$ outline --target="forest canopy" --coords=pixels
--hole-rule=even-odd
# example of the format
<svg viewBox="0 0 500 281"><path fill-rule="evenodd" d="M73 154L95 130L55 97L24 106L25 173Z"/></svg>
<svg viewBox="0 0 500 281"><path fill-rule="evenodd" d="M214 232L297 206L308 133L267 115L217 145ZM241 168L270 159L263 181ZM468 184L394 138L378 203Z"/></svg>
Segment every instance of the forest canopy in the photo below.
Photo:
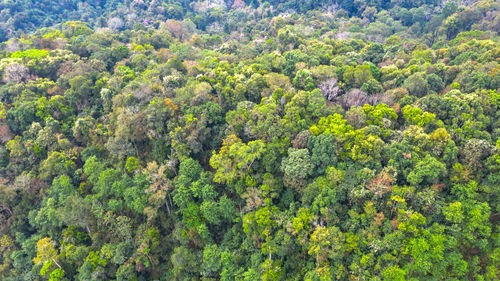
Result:
<svg viewBox="0 0 500 281"><path fill-rule="evenodd" d="M225 281L332 280L412 281L421 280L498 280L500 276L500 4L494 0L470 1L322 1L250 0L162 1L158 0L110 1L4 1L0 4L0 279L5 281L36 280L221 280Z"/></svg>

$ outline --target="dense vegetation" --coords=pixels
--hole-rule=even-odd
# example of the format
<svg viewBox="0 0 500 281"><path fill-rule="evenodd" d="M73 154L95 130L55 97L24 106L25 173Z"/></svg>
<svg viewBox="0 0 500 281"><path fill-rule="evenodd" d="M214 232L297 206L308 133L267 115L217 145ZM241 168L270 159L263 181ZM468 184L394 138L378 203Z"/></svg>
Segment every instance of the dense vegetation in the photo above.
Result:
<svg viewBox="0 0 500 281"><path fill-rule="evenodd" d="M494 1L267 1L98 1L1 1L0 5L1 45L0 58L0 280L313 280L498 280L500 273L500 81L499 4Z"/></svg>
<svg viewBox="0 0 500 281"><path fill-rule="evenodd" d="M200 1L178 0L108 0L57 1L43 0L36 1L26 0L2 0L0 4L0 42L34 31L42 27L59 26L66 21L84 21L92 28L108 27L117 30L125 30L141 24L151 28L158 28L161 23L169 19L183 20L192 24L200 31L211 33L241 31L237 24L250 27L247 21L277 16L284 12L290 14L295 12L304 14L315 9L336 13L338 19L356 17L349 27L351 32L356 32L363 26L371 30L365 34L379 35L378 39L382 39L393 33L401 31L418 36L429 33L431 37L435 37L437 29L445 19L443 26L447 29L448 40L460 31L469 30L474 23L483 29L500 30L500 20L496 15L497 11L493 0L487 1L468 0L464 1L442 0L368 0L364 1L340 0L272 0L268 1L254 0L210 0ZM327 24L329 28L337 28L340 22ZM458 8L461 4L470 8Z"/></svg>

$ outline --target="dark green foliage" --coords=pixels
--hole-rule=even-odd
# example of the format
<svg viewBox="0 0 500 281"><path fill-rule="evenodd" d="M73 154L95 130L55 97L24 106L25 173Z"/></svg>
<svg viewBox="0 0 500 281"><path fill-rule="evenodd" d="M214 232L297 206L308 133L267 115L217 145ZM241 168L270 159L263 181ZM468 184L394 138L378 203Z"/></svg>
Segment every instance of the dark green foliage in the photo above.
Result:
<svg viewBox="0 0 500 281"><path fill-rule="evenodd" d="M316 136L311 136L308 141L308 147L311 152L311 162L314 166L314 175L322 175L328 167L335 165L337 161L336 152L336 146L334 138L332 135L327 133Z"/></svg>
<svg viewBox="0 0 500 281"><path fill-rule="evenodd" d="M407 90L409 94L419 97L423 97L429 93L429 83L428 81L422 73L415 73L406 79L403 86Z"/></svg>

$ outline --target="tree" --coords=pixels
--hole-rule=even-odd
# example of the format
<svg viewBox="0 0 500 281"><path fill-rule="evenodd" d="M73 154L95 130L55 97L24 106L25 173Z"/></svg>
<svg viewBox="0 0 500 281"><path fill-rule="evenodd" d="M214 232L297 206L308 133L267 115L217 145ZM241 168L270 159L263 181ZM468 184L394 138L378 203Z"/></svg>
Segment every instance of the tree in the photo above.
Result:
<svg viewBox="0 0 500 281"><path fill-rule="evenodd" d="M405 275L406 277L406 271L402 269L397 265L393 266L392 266L385 268L382 272L382 276L384 281L404 281L406 280Z"/></svg>
<svg viewBox="0 0 500 281"><path fill-rule="evenodd" d="M292 187L300 189L305 183L306 177L312 174L314 166L311 162L311 158L308 149L301 149L289 148L288 153L288 157L284 159L281 164L281 169L284 173L284 180L286 184Z"/></svg>
<svg viewBox="0 0 500 281"><path fill-rule="evenodd" d="M200 179L202 169L199 163L193 159L189 158L181 162L178 175L175 182L176 188L177 188L176 193L173 198L175 203L181 208L185 208L190 200L191 200L192 192L193 190L197 195L198 189L191 190L191 186Z"/></svg>
<svg viewBox="0 0 500 281"><path fill-rule="evenodd" d="M481 171L484 166L484 161L493 154L494 147L488 142L484 140L475 139L471 139L466 142L461 154L463 158L461 159L465 165L466 169L473 174L479 176L481 175Z"/></svg>
<svg viewBox="0 0 500 281"><path fill-rule="evenodd" d="M373 43L365 48L363 53L363 57L365 61L369 61L375 64L376 64L380 63L383 59L385 54L384 46L382 44L378 43Z"/></svg>
<svg viewBox="0 0 500 281"><path fill-rule="evenodd" d="M72 195L74 195L75 191L75 189L71 182L71 178L66 175L61 175L53 180L52 185L48 191L48 195L51 197L56 199L59 204L63 204L65 202L66 198Z"/></svg>
<svg viewBox="0 0 500 281"><path fill-rule="evenodd" d="M447 221L460 227L453 232L453 233L458 240L468 246L474 245L478 247L484 247L486 242L484 239L491 235L491 227L488 221L491 211L490 207L487 203L478 201L478 193L479 187L476 182L472 181L466 184L453 184L451 192L455 197L457 201L452 202L445 206L442 211Z"/></svg>
<svg viewBox="0 0 500 281"><path fill-rule="evenodd" d="M376 80L374 79L370 79L361 86L360 90L370 95L382 93L384 90L384 89L380 83Z"/></svg>
<svg viewBox="0 0 500 281"><path fill-rule="evenodd" d="M200 209L201 213L208 223L212 224L217 225L221 223L221 216L218 204L215 202L211 200L206 200L208 201L205 201L201 204Z"/></svg>
<svg viewBox="0 0 500 281"><path fill-rule="evenodd" d="M323 96L324 97L329 101L333 101L338 97L343 94L343 91L338 83L339 82L335 79L331 78L323 82L319 85L319 89L320 89Z"/></svg>
<svg viewBox="0 0 500 281"><path fill-rule="evenodd" d="M133 114L129 109L119 108L112 116L115 130L113 136L109 138L105 146L113 155L119 159L138 154L138 145L146 141L147 140L146 125L146 121L143 114Z"/></svg>
<svg viewBox="0 0 500 281"><path fill-rule="evenodd" d="M458 7L457 3L454 1L449 1L447 2L446 2L441 12L446 19L448 17L457 11Z"/></svg>
<svg viewBox="0 0 500 281"><path fill-rule="evenodd" d="M444 87L445 86L443 81L441 77L434 73L427 75L427 77L426 78L429 85L429 89L438 93L441 92L441 91Z"/></svg>
<svg viewBox="0 0 500 281"><path fill-rule="evenodd" d="M320 175L324 173L328 167L335 165L337 161L336 152L336 146L334 137L330 134L322 134L317 136L311 136L308 141L308 148L311 153L310 159L311 163L314 167L314 175Z"/></svg>
<svg viewBox="0 0 500 281"><path fill-rule="evenodd" d="M7 83L12 82L17 83L26 82L33 79L33 76L30 76L28 68L21 64L15 63L14 63L7 65L7 66L4 71L4 74L3 81Z"/></svg>
<svg viewBox="0 0 500 281"><path fill-rule="evenodd" d="M418 126L423 127L430 123L431 123L436 120L436 115L432 113L428 112L424 112L422 109L408 105L402 108L403 115L409 124L413 124Z"/></svg>
<svg viewBox="0 0 500 281"><path fill-rule="evenodd" d="M343 75L343 79L348 86L352 88L359 88L365 83L369 80L373 78L371 69L369 65L363 64L365 65L359 65L355 67L351 66L350 66L344 71Z"/></svg>
<svg viewBox="0 0 500 281"><path fill-rule="evenodd" d="M40 168L40 177L45 180L51 180L54 176L64 174L70 174L74 170L76 166L74 160L75 160L75 156L71 154L65 153L61 153L56 151L52 151L45 160L41 163Z"/></svg>
<svg viewBox="0 0 500 281"><path fill-rule="evenodd" d="M80 118L75 121L73 128L73 135L78 142L85 144L89 144L96 136L94 129L96 125L96 123L95 119L90 116L85 116L87 117Z"/></svg>
<svg viewBox="0 0 500 281"><path fill-rule="evenodd" d="M86 23L78 21L68 21L62 25L62 30L65 37L70 38L75 36L92 34L90 33L94 32L88 27Z"/></svg>
<svg viewBox="0 0 500 281"><path fill-rule="evenodd" d="M433 184L437 183L438 179L446 174L446 169L444 164L440 162L436 159L429 155L428 154L425 158L416 165L413 171L408 174L407 181L413 185L417 185L422 183L425 184Z"/></svg>
<svg viewBox="0 0 500 281"><path fill-rule="evenodd" d="M428 94L429 89L429 85L427 80L423 74L419 72L411 75L404 82L404 88L410 93L408 94L414 95L418 97L422 97Z"/></svg>
<svg viewBox="0 0 500 281"><path fill-rule="evenodd" d="M36 249L37 256L33 260L35 264L39 264L43 265L40 272L43 276L48 272L49 268L53 265L57 266L61 270L52 270L57 272L53 275L62 276L59 272L63 269L57 261L58 252L55 248L55 243L50 237L46 237L41 239L37 242ZM52 272L51 275L52 277Z"/></svg>
<svg viewBox="0 0 500 281"><path fill-rule="evenodd" d="M149 196L146 193L147 188L149 187L149 183L145 175L137 173L134 177L132 183L127 186L124 190L122 196L126 205L129 209L134 211L139 214L144 213L144 209L146 208ZM126 180L122 180L123 184L126 184Z"/></svg>
<svg viewBox="0 0 500 281"><path fill-rule="evenodd" d="M308 70L302 69L298 71L297 72L297 73L293 80L293 85L297 88L302 90L311 91L316 88L316 86L312 76L312 73Z"/></svg>
<svg viewBox="0 0 500 281"><path fill-rule="evenodd" d="M150 184L149 188L144 192L150 194L148 200L153 206L152 208L148 207L145 208L144 211L148 216L149 220L156 216L158 208L164 204L166 206L168 214L171 215L172 213L172 199L170 193L174 187L171 181L166 178L167 171L167 167L163 164L159 166L156 162L149 162L144 172Z"/></svg>
<svg viewBox="0 0 500 281"><path fill-rule="evenodd" d="M262 265L262 277L261 277L263 281L275 281L280 280L281 276L282 276L281 261L277 261L265 260Z"/></svg>
<svg viewBox="0 0 500 281"><path fill-rule="evenodd" d="M131 174L133 174L141 168L141 166L138 159L134 157L128 157L125 164L125 169Z"/></svg>
<svg viewBox="0 0 500 281"><path fill-rule="evenodd" d="M358 89L353 89L349 91L349 92L337 99L338 102L343 108L348 109L355 106L362 106L366 104L373 104L374 99L369 97L366 93Z"/></svg>
<svg viewBox="0 0 500 281"><path fill-rule="evenodd" d="M171 256L171 260L173 267L172 271L175 278L181 279L188 278L191 276L196 276L194 275L200 271L198 271L200 263L195 253L189 250L184 247L176 247L173 252Z"/></svg>
<svg viewBox="0 0 500 281"><path fill-rule="evenodd" d="M203 262L201 266L203 276L209 277L217 275L221 266L220 255L221 257L221 251L216 244L211 244L213 245L208 245L204 247L203 254Z"/></svg>
<svg viewBox="0 0 500 281"><path fill-rule="evenodd" d="M260 140L248 142L248 144L242 143L242 141L234 135L230 135L224 139L222 147L217 154L214 152L210 160L210 164L216 171L214 178L214 182L225 183L231 183L235 180L244 177L251 169L254 162L260 158L265 147L265 144Z"/></svg>
<svg viewBox="0 0 500 281"><path fill-rule="evenodd" d="M123 27L123 21L119 18L115 17L108 19L108 27L115 31L117 31Z"/></svg>
<svg viewBox="0 0 500 281"><path fill-rule="evenodd" d="M316 264L318 267L323 266L328 262L328 257L338 255L344 241L344 236L337 227L329 227L317 226L310 238L309 245L308 254L316 257Z"/></svg>

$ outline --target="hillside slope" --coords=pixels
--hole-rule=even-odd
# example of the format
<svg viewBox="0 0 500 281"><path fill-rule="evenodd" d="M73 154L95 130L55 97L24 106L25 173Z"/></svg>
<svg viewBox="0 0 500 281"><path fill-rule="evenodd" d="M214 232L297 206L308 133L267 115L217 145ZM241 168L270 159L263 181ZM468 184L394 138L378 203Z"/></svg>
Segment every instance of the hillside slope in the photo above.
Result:
<svg viewBox="0 0 500 281"><path fill-rule="evenodd" d="M126 2L38 2L40 13L20 2L15 13L0 13L0 17L39 13L40 21L24 21L0 47L0 280L315 280L498 280L500 276L499 204L500 178L500 58L498 3L488 0L467 2L373 1L347 1L337 4L299 1L241 2ZM13 2L3 1L0 7L14 9Z"/></svg>

